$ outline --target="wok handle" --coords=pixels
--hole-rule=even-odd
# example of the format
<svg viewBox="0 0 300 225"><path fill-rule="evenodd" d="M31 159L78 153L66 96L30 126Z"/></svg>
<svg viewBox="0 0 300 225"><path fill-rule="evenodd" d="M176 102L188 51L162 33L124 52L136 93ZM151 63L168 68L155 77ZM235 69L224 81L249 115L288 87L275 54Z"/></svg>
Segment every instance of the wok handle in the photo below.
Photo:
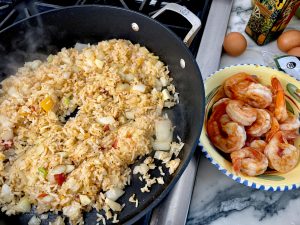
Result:
<svg viewBox="0 0 300 225"><path fill-rule="evenodd" d="M167 10L175 12L183 16L184 17L191 23L192 27L188 33L185 37L183 41L187 46L189 46L199 30L201 26L201 22L199 18L193 13L185 7L175 3L168 3L162 8L153 15L152 18L154 19L161 14Z"/></svg>

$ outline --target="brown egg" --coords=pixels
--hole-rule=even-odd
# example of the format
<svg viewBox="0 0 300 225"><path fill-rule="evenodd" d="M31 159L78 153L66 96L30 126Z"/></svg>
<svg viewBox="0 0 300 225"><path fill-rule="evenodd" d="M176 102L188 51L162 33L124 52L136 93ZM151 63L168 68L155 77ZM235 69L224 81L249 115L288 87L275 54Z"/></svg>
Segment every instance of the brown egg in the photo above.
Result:
<svg viewBox="0 0 300 225"><path fill-rule="evenodd" d="M287 52L293 48L298 47L300 46L300 31L296 30L289 30L281 34L277 40L277 44L279 49L284 52Z"/></svg>
<svg viewBox="0 0 300 225"><path fill-rule="evenodd" d="M245 38L241 33L237 32L231 32L225 36L223 46L226 53L232 56L238 56L240 55L246 50L247 46L247 42Z"/></svg>
<svg viewBox="0 0 300 225"><path fill-rule="evenodd" d="M296 47L291 49L287 52L289 56L290 55L300 57L300 46L298 47Z"/></svg>

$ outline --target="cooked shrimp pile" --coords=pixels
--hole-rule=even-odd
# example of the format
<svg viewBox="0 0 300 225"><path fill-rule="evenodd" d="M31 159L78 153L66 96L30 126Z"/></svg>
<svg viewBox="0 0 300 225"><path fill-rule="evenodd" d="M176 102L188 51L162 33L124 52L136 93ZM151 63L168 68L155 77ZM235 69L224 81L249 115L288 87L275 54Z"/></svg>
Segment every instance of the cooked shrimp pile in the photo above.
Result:
<svg viewBox="0 0 300 225"><path fill-rule="evenodd" d="M223 87L218 94L218 101L213 105L212 112L207 122L207 132L210 139L215 146L225 153L229 153L232 161L234 171L238 173L242 173L249 176L256 176L264 173L268 168L283 173L291 171L296 165L299 159L299 151L294 145L294 141L299 135L300 122L298 116L293 114L287 110L284 90L279 80L274 76L271 81L271 88L260 83L257 77L249 75L245 73L238 73L225 80Z"/></svg>

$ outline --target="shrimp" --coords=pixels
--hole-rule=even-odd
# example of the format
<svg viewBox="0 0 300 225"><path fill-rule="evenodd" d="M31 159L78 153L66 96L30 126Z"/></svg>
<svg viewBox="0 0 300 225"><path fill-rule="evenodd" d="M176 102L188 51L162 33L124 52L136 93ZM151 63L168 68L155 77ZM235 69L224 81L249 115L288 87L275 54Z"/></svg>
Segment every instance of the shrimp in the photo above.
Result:
<svg viewBox="0 0 300 225"><path fill-rule="evenodd" d="M257 111L251 107L248 106L243 102L239 100L230 100L227 105L226 110L227 113L232 120L244 126L250 126L257 118Z"/></svg>
<svg viewBox="0 0 300 225"><path fill-rule="evenodd" d="M255 80L255 77L248 75L250 74L242 73L238 73L236 74L231 76L225 80L224 85L224 91L226 95L230 98L234 98L237 99L241 98L242 95L245 90L250 84L254 82L256 83L258 82L256 78Z"/></svg>
<svg viewBox="0 0 300 225"><path fill-rule="evenodd" d="M261 84L257 83L251 83L247 88L241 100L245 101L248 104L256 108L260 108L263 109L271 105L272 101L272 94L271 90L267 87Z"/></svg>
<svg viewBox="0 0 300 225"><path fill-rule="evenodd" d="M300 126L300 122L298 116L291 114L293 113L288 113L288 118L280 124L280 130L287 131L299 129Z"/></svg>
<svg viewBox="0 0 300 225"><path fill-rule="evenodd" d="M262 153L264 153L264 150L267 144L264 140L254 140L250 143L250 147L251 147L261 152Z"/></svg>
<svg viewBox="0 0 300 225"><path fill-rule="evenodd" d="M300 123L299 118L291 113L288 113L288 117L284 122L279 125L281 131L282 131L284 138L288 140L288 141L292 141L299 136L299 131Z"/></svg>
<svg viewBox="0 0 300 225"><path fill-rule="evenodd" d="M270 168L272 168L280 172L285 173L290 171L297 165L299 158L299 151L295 146L288 143L287 142L283 136L283 133L279 130L272 138L265 148L264 152L266 156L268 159Z"/></svg>
<svg viewBox="0 0 300 225"><path fill-rule="evenodd" d="M257 150L253 148L249 147L246 147L239 150L232 152L230 155L233 165L233 169L238 173L240 172L245 174L249 176L256 176L262 174L267 170L268 164L268 160L264 154Z"/></svg>
<svg viewBox="0 0 300 225"><path fill-rule="evenodd" d="M294 129L296 130L282 130L283 135L286 140L290 141L294 141L299 135L299 129Z"/></svg>
<svg viewBox="0 0 300 225"><path fill-rule="evenodd" d="M284 91L280 82L277 78L273 77L271 81L272 86L274 94L274 102L275 106L274 111L274 115L278 121L278 122L282 122L286 120L288 117L288 115L286 107L285 96Z"/></svg>
<svg viewBox="0 0 300 225"><path fill-rule="evenodd" d="M277 120L274 116L272 116L271 121L271 128L266 134L266 141L269 142L274 135L274 134L278 132L280 128L279 124Z"/></svg>
<svg viewBox="0 0 300 225"><path fill-rule="evenodd" d="M220 99L216 102L214 104L212 108L212 111L214 111L215 107L220 104L224 102L227 104L230 100L229 98L222 98Z"/></svg>
<svg viewBox="0 0 300 225"><path fill-rule="evenodd" d="M221 116L220 121L221 126L224 127L227 123L232 122L231 118L226 114L225 114Z"/></svg>
<svg viewBox="0 0 300 225"><path fill-rule="evenodd" d="M262 109L256 109L257 113L257 118L255 121L251 126L246 129L246 133L250 135L255 137L259 137L267 132L271 127L271 117L269 113L266 110Z"/></svg>
<svg viewBox="0 0 300 225"><path fill-rule="evenodd" d="M237 150L242 148L245 144L246 138L246 133L244 127L235 122L231 121L229 117L226 114L226 107L227 103L223 102L216 106L214 110L207 123L207 132L209 137L213 144L221 150L226 153L230 153Z"/></svg>
<svg viewBox="0 0 300 225"><path fill-rule="evenodd" d="M225 93L229 98L234 99L241 100L250 105L257 108L265 108L269 106L272 102L272 93L270 89L269 88L258 83L258 81L255 77L245 73L239 73L232 76L225 80L224 84L224 88L223 88Z"/></svg>

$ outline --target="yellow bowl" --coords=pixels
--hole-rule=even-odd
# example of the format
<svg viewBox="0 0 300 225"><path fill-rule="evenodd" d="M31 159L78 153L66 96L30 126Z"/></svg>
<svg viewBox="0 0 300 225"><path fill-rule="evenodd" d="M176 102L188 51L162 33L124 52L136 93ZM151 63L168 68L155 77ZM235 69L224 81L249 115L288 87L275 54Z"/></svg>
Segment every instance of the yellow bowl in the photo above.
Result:
<svg viewBox="0 0 300 225"><path fill-rule="evenodd" d="M256 65L237 65L235 66L227 67L216 72L209 77L205 82L206 104L204 124L200 138L200 144L205 155L219 170L236 181L250 187L262 190L277 191L283 191L296 189L300 187L300 163L291 171L287 173L279 173L279 172L252 177L240 174L237 174L233 171L231 162L223 157L219 150L216 149L210 141L207 135L206 128L207 115L216 100L216 95L226 78L240 72L245 72L252 75L256 75L262 84L271 85L271 77L277 77L280 81L285 90L287 106L287 109L296 115L299 115L300 103L300 98L295 94L295 90L300 88L300 82L289 75L277 70L268 67ZM299 146L296 147L300 150Z"/></svg>

